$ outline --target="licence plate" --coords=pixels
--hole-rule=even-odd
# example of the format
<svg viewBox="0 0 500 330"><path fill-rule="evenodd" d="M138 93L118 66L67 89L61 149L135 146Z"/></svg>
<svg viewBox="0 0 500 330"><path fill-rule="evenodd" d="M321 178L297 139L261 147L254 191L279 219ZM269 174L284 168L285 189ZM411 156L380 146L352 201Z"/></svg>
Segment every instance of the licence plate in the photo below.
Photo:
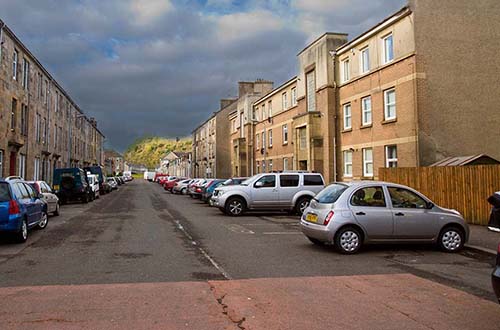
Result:
<svg viewBox="0 0 500 330"><path fill-rule="evenodd" d="M59 190L59 185L54 185L53 189L54 187L54 190Z"/></svg>
<svg viewBox="0 0 500 330"><path fill-rule="evenodd" d="M309 213L309 214L306 215L306 221L311 222L317 222L318 218L318 216L314 214Z"/></svg>

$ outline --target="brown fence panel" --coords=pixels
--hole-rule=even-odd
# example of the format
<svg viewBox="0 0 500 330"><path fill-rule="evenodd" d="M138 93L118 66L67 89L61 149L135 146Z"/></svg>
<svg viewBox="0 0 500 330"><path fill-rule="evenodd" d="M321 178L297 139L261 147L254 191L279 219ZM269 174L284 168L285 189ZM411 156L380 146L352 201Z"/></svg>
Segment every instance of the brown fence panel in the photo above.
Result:
<svg viewBox="0 0 500 330"><path fill-rule="evenodd" d="M491 208L486 199L493 193L500 190L500 165L483 165L479 166L445 167L394 168L379 168L379 180L407 185L419 191L427 196L437 204L444 207L458 210L470 224L487 225Z"/></svg>

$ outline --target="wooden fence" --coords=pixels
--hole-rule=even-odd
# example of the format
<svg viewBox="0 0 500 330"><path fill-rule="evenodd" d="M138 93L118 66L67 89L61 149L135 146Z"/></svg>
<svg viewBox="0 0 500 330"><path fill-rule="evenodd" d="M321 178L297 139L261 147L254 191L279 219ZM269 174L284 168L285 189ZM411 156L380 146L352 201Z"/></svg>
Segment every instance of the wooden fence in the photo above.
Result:
<svg viewBox="0 0 500 330"><path fill-rule="evenodd" d="M379 169L379 180L407 185L423 193L439 206L458 210L464 217L468 223L482 225L487 225L491 208L486 199L495 192L500 190L500 165L483 165L479 166L441 167L397 168L383 168Z"/></svg>

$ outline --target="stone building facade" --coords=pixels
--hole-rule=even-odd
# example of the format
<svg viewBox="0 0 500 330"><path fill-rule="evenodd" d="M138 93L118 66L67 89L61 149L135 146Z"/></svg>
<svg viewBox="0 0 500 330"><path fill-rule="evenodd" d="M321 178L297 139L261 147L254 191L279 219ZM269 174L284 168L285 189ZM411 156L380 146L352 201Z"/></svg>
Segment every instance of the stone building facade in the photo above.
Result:
<svg viewBox="0 0 500 330"><path fill-rule="evenodd" d="M6 25L0 20L0 177L17 175L29 180L44 180L51 183L54 168L94 165L104 164L103 147L104 137L97 127L97 122L92 118L88 118L66 92L36 58Z"/></svg>

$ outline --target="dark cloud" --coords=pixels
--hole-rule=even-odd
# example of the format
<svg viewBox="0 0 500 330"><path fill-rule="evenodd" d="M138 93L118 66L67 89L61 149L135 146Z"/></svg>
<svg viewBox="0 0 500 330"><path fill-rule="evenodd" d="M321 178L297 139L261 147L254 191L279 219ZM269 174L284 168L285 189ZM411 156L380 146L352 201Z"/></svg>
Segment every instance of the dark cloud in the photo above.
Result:
<svg viewBox="0 0 500 330"><path fill-rule="evenodd" d="M237 7L235 1L213 0L203 2L154 0L81 0L67 1L45 0L0 0L1 17L48 68L86 113L97 118L110 146L121 150L142 135L185 136L219 106L219 99L236 95L236 81L262 78L275 81L276 86L296 74L296 54L310 40L326 30L344 32L354 35L363 31L404 5L404 0L375 0L368 2L359 0L305 1L246 1ZM145 3L155 8L144 7Z"/></svg>

